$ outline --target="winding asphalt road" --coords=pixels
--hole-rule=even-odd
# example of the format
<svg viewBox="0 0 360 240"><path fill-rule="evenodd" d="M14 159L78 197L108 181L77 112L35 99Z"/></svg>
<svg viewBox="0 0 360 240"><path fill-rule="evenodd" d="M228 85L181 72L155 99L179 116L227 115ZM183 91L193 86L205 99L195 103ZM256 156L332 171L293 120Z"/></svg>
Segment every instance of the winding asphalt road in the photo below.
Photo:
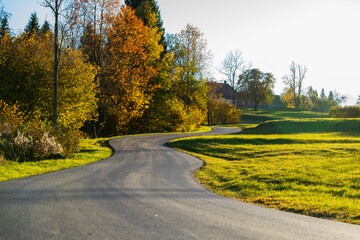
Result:
<svg viewBox="0 0 360 240"><path fill-rule="evenodd" d="M201 161L195 158L167 147L165 142L191 134L173 135L148 135L125 137L109 141L115 151L114 155L108 159L84 166L52 173L0 183L0 239L47 239L219 239L360 239L360 226L341 223L273 210L245 203L217 195L203 188L193 177L193 171L202 165ZM215 128L210 134L224 134L234 132L234 129L224 128Z"/></svg>

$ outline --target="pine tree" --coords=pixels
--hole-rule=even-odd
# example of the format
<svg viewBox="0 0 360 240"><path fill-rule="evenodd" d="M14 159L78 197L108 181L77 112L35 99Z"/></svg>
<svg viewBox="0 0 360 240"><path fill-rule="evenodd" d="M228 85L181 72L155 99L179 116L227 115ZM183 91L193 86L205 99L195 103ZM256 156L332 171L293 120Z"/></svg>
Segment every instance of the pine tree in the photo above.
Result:
<svg viewBox="0 0 360 240"><path fill-rule="evenodd" d="M26 34L38 33L40 31L40 27L38 19L36 12L35 12L31 14L29 21L27 25L24 30Z"/></svg>
<svg viewBox="0 0 360 240"><path fill-rule="evenodd" d="M40 33L43 35L45 35L51 32L51 28L49 22L45 20L45 21L42 26L40 30Z"/></svg>
<svg viewBox="0 0 360 240"><path fill-rule="evenodd" d="M147 0L125 0L125 4L131 7L135 10L136 10L136 9L140 4L142 2Z"/></svg>
<svg viewBox="0 0 360 240"><path fill-rule="evenodd" d="M320 96L321 99L326 99L326 96L324 88L322 88Z"/></svg>
<svg viewBox="0 0 360 240"><path fill-rule="evenodd" d="M7 17L3 17L5 18L2 18L0 25L0 36L1 38L5 36L9 36L10 34L9 22Z"/></svg>

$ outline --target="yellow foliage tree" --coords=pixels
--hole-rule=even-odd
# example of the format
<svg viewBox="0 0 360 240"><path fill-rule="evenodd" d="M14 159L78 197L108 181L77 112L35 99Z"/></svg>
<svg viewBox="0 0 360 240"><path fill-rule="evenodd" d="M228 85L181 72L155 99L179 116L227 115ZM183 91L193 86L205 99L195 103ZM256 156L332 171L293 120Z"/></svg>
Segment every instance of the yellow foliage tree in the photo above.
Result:
<svg viewBox="0 0 360 240"><path fill-rule="evenodd" d="M281 100L287 107L288 108L293 108L294 110L295 106L295 101L292 89L288 88L286 88L284 93L281 96Z"/></svg>
<svg viewBox="0 0 360 240"><path fill-rule="evenodd" d="M219 83L208 81L206 85L207 85L207 119L208 125L225 124L233 124L240 123L240 119L241 111L236 109L236 107L223 99L222 94L218 92L221 87Z"/></svg>
<svg viewBox="0 0 360 240"><path fill-rule="evenodd" d="M1 78L0 98L10 103L18 102L21 109L25 114L31 117L35 117L48 121L52 120L53 72L53 57L52 40L49 35L41 36L31 35L21 35L14 38L15 39L5 38L1 39L0 50L0 80ZM62 54L62 60L59 66L59 77L58 81L59 95L59 126L63 128L80 129L83 125L85 121L90 120L96 117L97 100L96 96L97 92L97 86L93 81L97 70L91 65L85 62L80 52L75 50L69 50Z"/></svg>

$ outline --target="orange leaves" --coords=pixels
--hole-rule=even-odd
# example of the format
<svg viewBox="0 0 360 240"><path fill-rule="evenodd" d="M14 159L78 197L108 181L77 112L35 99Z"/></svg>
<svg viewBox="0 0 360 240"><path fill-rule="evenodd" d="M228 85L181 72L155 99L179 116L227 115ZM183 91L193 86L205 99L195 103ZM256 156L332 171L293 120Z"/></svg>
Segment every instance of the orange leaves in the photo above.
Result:
<svg viewBox="0 0 360 240"><path fill-rule="evenodd" d="M25 118L23 114L19 110L19 108L17 104L10 105L1 100L0 101L0 133L6 130L12 133L20 126L23 124Z"/></svg>
<svg viewBox="0 0 360 240"><path fill-rule="evenodd" d="M106 48L105 55L107 56L103 70L101 83L102 97L102 103L107 106L109 114L115 117L117 132L123 131L125 125L135 118L141 117L144 111L147 107L151 98L152 94L156 87L150 83L151 78L157 74L157 69L153 67L150 63L146 46L149 36L149 29L145 26L141 20L136 17L134 11L129 7L123 6L119 14L114 17L110 18L111 26L108 32L108 44Z"/></svg>

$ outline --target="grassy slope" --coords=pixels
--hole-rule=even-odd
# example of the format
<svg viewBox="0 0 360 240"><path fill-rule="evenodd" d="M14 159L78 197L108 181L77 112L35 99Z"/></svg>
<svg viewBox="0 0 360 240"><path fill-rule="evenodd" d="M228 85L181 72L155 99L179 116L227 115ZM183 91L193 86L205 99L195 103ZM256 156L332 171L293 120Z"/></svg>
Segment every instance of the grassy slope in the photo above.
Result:
<svg viewBox="0 0 360 240"><path fill-rule="evenodd" d="M291 112L259 112L259 117L253 112L245 113L245 120L253 124L256 118L261 119L267 118L266 122L255 128L249 128L236 135L211 137L199 137L173 141L170 145L192 153L204 160L206 164L195 175L202 184L217 193L249 202L279 209L342 221L360 224L360 155L360 119L324 119L324 115L305 112L299 112L295 115ZM269 122L268 118L278 119Z"/></svg>
<svg viewBox="0 0 360 240"><path fill-rule="evenodd" d="M84 165L107 158L112 155L112 150L108 147L107 142L110 138L100 138L98 139L82 139L80 142L80 151L74 154L71 158L65 159L52 159L44 160L33 162L24 162L20 163L7 161L3 164L0 158L0 181L4 181L19 178L42 174L46 173L79 166ZM203 132L210 131L212 128L202 126L193 132Z"/></svg>

